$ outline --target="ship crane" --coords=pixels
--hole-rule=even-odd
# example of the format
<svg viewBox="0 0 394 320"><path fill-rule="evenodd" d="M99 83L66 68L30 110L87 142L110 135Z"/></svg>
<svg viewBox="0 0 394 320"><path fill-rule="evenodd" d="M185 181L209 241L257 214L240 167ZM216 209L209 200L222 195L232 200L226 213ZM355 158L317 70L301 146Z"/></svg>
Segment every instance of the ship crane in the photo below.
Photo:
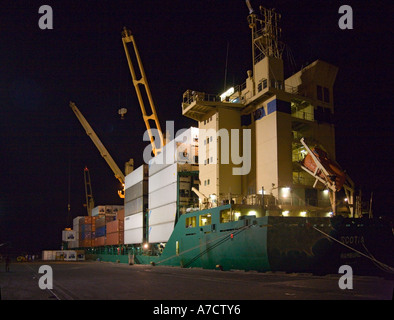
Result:
<svg viewBox="0 0 394 320"><path fill-rule="evenodd" d="M120 198L125 198L124 192L125 176L115 162L94 131L80 111L74 103L70 101L70 106L73 111L84 128L87 134L91 139L99 151L101 155L105 160L112 170L116 177L123 186L123 190L118 190L118 194ZM131 159L129 163L132 163L132 159Z"/></svg>
<svg viewBox="0 0 394 320"><path fill-rule="evenodd" d="M301 162L301 168L310 174L316 179L313 188L319 182L325 185L328 189L330 193L330 199L333 215L336 215L336 193L343 188L345 192L350 211L352 217L355 213L360 216L360 207L358 206L354 209L354 190L355 186L353 181L341 167L335 162L328 158L327 154L322 150L318 148L311 149L305 142L303 137L300 141L307 151L307 154Z"/></svg>
<svg viewBox="0 0 394 320"><path fill-rule="evenodd" d="M151 93L140 56L137 47L134 37L129 29L125 27L122 33L122 40L128 64L140 106L151 144L152 148L152 152L155 157L161 150L165 143L160 125ZM135 68L134 68L128 47L129 42L133 47L136 60L137 60L138 66L139 78L137 75ZM157 132L159 136L155 138L149 121L154 121ZM147 111L145 105L146 100L148 100L151 112L149 115ZM146 90L141 91L141 87ZM144 91L146 95L142 95Z"/></svg>
<svg viewBox="0 0 394 320"><path fill-rule="evenodd" d="M84 172L85 192L86 199L86 203L85 205L87 209L88 216L92 216L92 211L94 207L94 200L92 190L90 175L89 169L85 165Z"/></svg>

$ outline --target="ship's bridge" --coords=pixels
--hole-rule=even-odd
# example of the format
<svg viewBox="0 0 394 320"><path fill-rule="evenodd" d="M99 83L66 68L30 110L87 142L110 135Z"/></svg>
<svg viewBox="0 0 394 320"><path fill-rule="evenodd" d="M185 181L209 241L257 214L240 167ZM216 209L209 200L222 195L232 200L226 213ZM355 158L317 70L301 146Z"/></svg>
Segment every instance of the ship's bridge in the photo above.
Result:
<svg viewBox="0 0 394 320"><path fill-rule="evenodd" d="M201 92L197 92L192 90L188 90L183 94L182 109L182 114L185 116L197 121L203 120L206 115L212 112L215 108L219 107L223 107L240 109L245 106L240 100L238 96L234 95L234 90L232 88L227 91L221 95L208 94Z"/></svg>

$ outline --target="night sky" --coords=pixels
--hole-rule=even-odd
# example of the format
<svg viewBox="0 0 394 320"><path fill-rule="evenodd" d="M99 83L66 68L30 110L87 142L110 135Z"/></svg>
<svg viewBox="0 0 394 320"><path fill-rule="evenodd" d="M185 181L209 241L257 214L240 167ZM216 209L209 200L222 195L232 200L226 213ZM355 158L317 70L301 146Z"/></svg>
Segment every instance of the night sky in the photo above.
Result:
<svg viewBox="0 0 394 320"><path fill-rule="evenodd" d="M137 42L162 127L166 120L174 120L176 129L186 128L197 123L181 115L182 93L188 89L217 94L223 92L227 50L228 45L227 86L242 84L246 78L246 71L251 68L250 31L247 22L248 10L243 0L101 1L36 1L1 1L0 17L0 243L10 242L13 250L29 252L61 248L61 229L69 226L67 204L71 204L71 218L86 214L83 169L88 165L96 205L123 204L117 193L119 183L69 107L69 101L74 101L123 171L125 161L134 158L136 168L143 163L142 153L147 143L142 140L145 128L122 46L121 32L124 25L131 29ZM338 66L339 70L334 90L337 160L362 190L367 199L374 192L373 206L375 215L393 214L391 203L392 195L393 111L388 99L394 87L392 81L392 12L388 1L250 1L256 10L260 4L282 13L283 42L287 45L283 57L287 77L318 58ZM345 3L353 7L353 30L340 30L338 8ZM41 30L38 25L40 5L51 5L53 10L53 30ZM122 121L117 110L123 106L129 110Z"/></svg>

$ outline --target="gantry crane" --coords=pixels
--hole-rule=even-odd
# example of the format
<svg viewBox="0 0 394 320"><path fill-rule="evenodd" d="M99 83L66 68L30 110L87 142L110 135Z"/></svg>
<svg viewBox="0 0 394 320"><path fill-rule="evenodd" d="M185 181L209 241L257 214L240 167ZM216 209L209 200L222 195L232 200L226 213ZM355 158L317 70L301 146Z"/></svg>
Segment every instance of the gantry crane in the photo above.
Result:
<svg viewBox="0 0 394 320"><path fill-rule="evenodd" d="M137 95L145 124L148 132L152 147L152 151L155 156L160 153L162 148L165 144L159 121L156 112L155 107L151 93L140 57L136 44L134 37L129 29L128 30L125 26L122 33L122 40L132 79ZM135 55L138 65L140 78L138 78L132 62L128 48L128 43L132 43ZM149 121L153 120L157 129L160 141L156 141ZM151 110L151 114L149 116L147 113L144 101L147 97ZM146 95L144 97L141 91L140 86L142 86L145 90ZM157 145L158 142L161 145Z"/></svg>
<svg viewBox="0 0 394 320"><path fill-rule="evenodd" d="M123 190L118 190L118 194L120 198L124 198L124 189L125 177L123 173L117 165L92 128L89 124L85 118L73 102L70 102L70 106L84 128L87 134L91 139L99 151L101 155L106 161L112 170L115 175L115 177L119 180L123 187ZM131 163L132 159L128 162Z"/></svg>
<svg viewBox="0 0 394 320"><path fill-rule="evenodd" d="M90 175L89 169L85 165L84 172L85 192L86 199L86 203L85 205L87 209L88 216L92 216L92 211L94 207L94 200L92 190Z"/></svg>

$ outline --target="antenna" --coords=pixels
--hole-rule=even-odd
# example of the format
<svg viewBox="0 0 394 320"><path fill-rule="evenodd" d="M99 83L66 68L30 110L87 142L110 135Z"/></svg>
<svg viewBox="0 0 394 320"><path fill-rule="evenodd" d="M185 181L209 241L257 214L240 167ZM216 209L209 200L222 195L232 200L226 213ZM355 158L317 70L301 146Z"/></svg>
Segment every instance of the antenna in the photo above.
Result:
<svg viewBox="0 0 394 320"><path fill-rule="evenodd" d="M227 41L227 47L226 60L225 69L224 84L224 91L228 90L227 89L227 75L228 61L229 45L229 41Z"/></svg>
<svg viewBox="0 0 394 320"><path fill-rule="evenodd" d="M281 59L284 47L284 44L279 39L281 35L281 29L279 26L281 15L274 10L276 9L267 9L261 6L260 5L261 20L255 13L251 13L248 17L248 22L252 32L253 54L253 63L256 63L261 60L266 56L269 56Z"/></svg>
<svg viewBox="0 0 394 320"><path fill-rule="evenodd" d="M249 0L246 0L246 4L249 10L249 14L252 14L254 11L251 5Z"/></svg>

